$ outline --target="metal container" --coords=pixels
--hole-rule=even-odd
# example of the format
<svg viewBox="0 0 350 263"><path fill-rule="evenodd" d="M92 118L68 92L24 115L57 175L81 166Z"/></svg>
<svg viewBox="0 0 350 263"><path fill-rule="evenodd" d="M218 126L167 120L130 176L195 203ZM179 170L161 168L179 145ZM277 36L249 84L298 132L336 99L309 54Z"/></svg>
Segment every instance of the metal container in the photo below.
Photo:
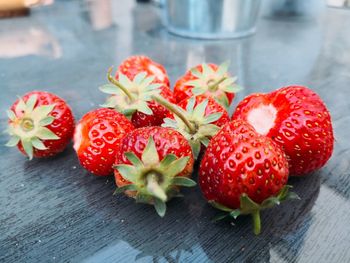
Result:
<svg viewBox="0 0 350 263"><path fill-rule="evenodd" d="M165 24L170 32L179 35L192 38L211 39L236 38L250 35L254 33L260 5L260 0L165 0L164 15Z"/></svg>

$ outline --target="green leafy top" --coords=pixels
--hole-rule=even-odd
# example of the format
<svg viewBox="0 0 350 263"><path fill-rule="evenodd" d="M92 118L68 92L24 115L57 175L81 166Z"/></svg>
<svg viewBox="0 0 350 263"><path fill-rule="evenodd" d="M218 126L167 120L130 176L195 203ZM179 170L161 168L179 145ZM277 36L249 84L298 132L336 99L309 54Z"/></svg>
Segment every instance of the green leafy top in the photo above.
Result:
<svg viewBox="0 0 350 263"><path fill-rule="evenodd" d="M221 112L214 113L207 116L205 116L205 110L208 104L208 99L206 99L201 102L195 107L196 97L191 97L188 102L187 106L185 110L178 106L170 103L161 98L158 97L154 99L160 104L169 109L174 115L174 119L169 118L165 118L162 127L167 127L172 128L178 131L188 140L190 144L195 158L197 158L199 154L202 143L206 148L211 137L215 135L220 128L212 123L216 122L222 116Z"/></svg>
<svg viewBox="0 0 350 263"><path fill-rule="evenodd" d="M103 92L111 95L107 100L105 104L101 105L104 107L113 108L120 112L128 117L130 117L135 111L139 111L150 116L153 112L146 103L152 100L150 96L160 94L161 90L160 91L161 84L157 83L152 83L155 77L153 76L147 76L147 72L142 72L136 75L132 81L125 75L120 72L118 74L118 81L111 75L112 68L110 68L107 76L110 83L102 86L99 89Z"/></svg>
<svg viewBox="0 0 350 263"><path fill-rule="evenodd" d="M151 135L140 159L132 152L126 152L125 157L130 161L131 165L127 164L118 164L114 166L125 180L126 180L132 183L118 188L117 187L115 194L124 192L125 191L136 191L136 195L135 198L137 202L153 204L158 214L162 217L164 216L166 209L165 202L179 194L177 186L191 187L197 185L194 181L186 177L178 176L185 168L189 160L188 156L179 158L172 154L167 154L161 161L152 137Z"/></svg>
<svg viewBox="0 0 350 263"><path fill-rule="evenodd" d="M234 93L239 92L242 88L236 84L237 77L229 77L227 72L229 66L229 62L224 62L215 70L209 65L205 63L202 64L202 73L196 67L191 70L192 75L196 77L196 79L186 82L184 85L193 86L192 93L195 95L199 95L203 94L207 92L213 93L213 97L221 104L228 108L229 106L229 102L226 93Z"/></svg>
<svg viewBox="0 0 350 263"><path fill-rule="evenodd" d="M11 147L16 146L20 141L26 154L28 155L29 159L33 159L33 148L40 150L44 150L48 148L43 143L44 140L56 140L60 138L45 126L50 125L54 121L54 117L49 115L55 106L55 104L36 106L37 100L37 95L35 94L30 96L25 103L21 97L14 111L10 110L6 111L10 121L7 131L6 131L11 137L5 146ZM24 112L18 117L15 112Z"/></svg>
<svg viewBox="0 0 350 263"><path fill-rule="evenodd" d="M212 206L226 213L218 216L215 220L217 221L230 216L231 217L236 218L240 215L246 215L251 214L253 218L254 232L257 236L261 230L260 215L260 211L268 208L272 208L273 206L278 205L282 202L287 200L300 199L296 193L288 191L293 187L289 185L285 185L276 196L273 196L266 199L260 204L256 203L251 199L245 193L240 196L240 209L232 209L214 201L208 201Z"/></svg>

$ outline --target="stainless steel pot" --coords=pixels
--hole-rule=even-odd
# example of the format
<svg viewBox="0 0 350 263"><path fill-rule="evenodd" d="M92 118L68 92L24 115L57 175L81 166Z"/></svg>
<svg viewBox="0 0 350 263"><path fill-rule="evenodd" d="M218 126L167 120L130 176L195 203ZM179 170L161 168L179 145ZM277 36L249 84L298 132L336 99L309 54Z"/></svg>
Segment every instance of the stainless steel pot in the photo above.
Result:
<svg viewBox="0 0 350 263"><path fill-rule="evenodd" d="M257 18L260 5L260 0L165 0L164 15L165 24L170 32L182 36L194 38L211 39L234 38L242 37L250 35L254 33Z"/></svg>

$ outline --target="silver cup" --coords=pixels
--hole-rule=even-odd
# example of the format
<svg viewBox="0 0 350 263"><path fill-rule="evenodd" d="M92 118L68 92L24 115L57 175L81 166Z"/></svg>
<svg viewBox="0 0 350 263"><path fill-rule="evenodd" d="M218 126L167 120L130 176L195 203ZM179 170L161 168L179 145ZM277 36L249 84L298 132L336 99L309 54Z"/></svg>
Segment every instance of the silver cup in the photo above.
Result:
<svg viewBox="0 0 350 263"><path fill-rule="evenodd" d="M165 0L164 15L165 24L169 32L182 36L194 38L209 39L238 38L254 34L256 22L260 5L260 0Z"/></svg>

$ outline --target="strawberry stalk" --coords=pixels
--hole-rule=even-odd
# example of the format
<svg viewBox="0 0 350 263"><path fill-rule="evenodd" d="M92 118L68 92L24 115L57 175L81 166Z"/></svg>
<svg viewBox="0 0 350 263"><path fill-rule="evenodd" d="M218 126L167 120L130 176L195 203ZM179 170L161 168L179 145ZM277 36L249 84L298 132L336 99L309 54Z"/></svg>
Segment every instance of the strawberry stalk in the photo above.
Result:
<svg viewBox="0 0 350 263"><path fill-rule="evenodd" d="M190 133L192 134L196 133L196 129L194 125L189 121L185 115L185 113L180 107L176 107L175 105L164 99L159 96L152 96L152 99L156 101L159 104L163 106L182 120L187 127Z"/></svg>
<svg viewBox="0 0 350 263"><path fill-rule="evenodd" d="M167 200L167 196L163 188L159 185L157 173L152 172L148 174L146 178L146 184L148 192L152 194L155 197L160 199L161 201L166 202Z"/></svg>
<svg viewBox="0 0 350 263"><path fill-rule="evenodd" d="M130 101L134 101L134 98L127 88L125 87L111 75L113 68L114 67L110 67L108 70L107 77L109 82L113 84L117 87L124 92L124 94L128 97Z"/></svg>
<svg viewBox="0 0 350 263"><path fill-rule="evenodd" d="M219 85L225 80L228 78L226 77L222 77L222 78L215 82L215 83L208 85L208 90L211 91L215 91L217 90Z"/></svg>

